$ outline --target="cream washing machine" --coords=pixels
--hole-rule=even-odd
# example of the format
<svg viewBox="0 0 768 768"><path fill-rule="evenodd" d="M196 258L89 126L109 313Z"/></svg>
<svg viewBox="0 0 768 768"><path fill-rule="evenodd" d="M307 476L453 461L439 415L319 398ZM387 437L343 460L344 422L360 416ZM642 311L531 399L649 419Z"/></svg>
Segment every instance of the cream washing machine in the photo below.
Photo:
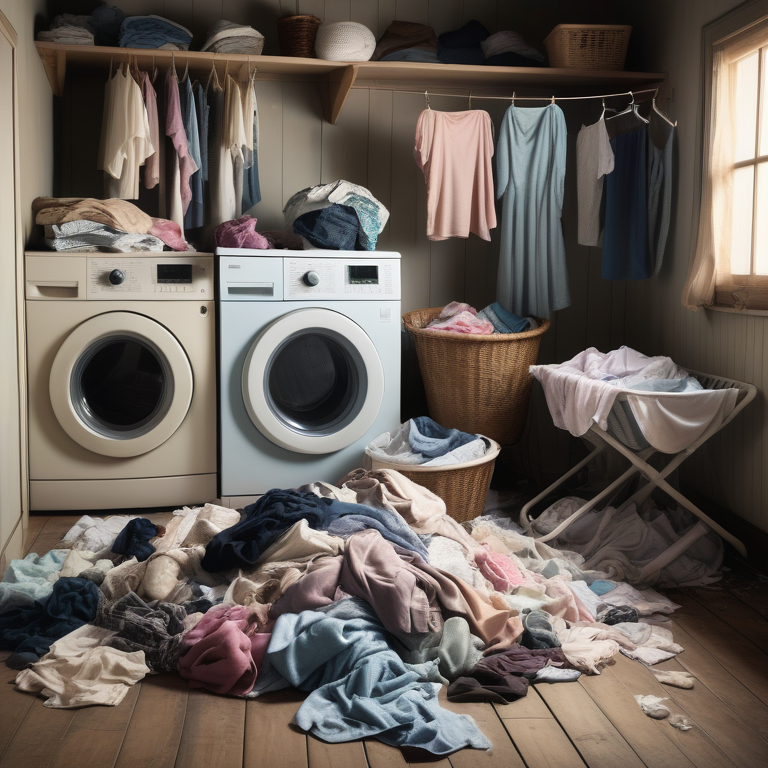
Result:
<svg viewBox="0 0 768 768"><path fill-rule="evenodd" d="M29 252L26 257L26 294L28 374L30 510L82 510L141 508L204 503L216 498L216 378L213 257L162 252L113 254Z"/></svg>

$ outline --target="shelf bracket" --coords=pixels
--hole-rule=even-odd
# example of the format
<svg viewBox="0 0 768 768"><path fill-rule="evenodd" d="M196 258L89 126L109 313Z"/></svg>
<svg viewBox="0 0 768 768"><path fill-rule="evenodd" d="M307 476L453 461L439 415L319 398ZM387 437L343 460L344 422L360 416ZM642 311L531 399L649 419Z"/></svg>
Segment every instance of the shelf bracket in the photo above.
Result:
<svg viewBox="0 0 768 768"><path fill-rule="evenodd" d="M61 50L56 50L38 49L38 51L43 63L47 77L55 96L63 96L66 71L66 52Z"/></svg>
<svg viewBox="0 0 768 768"><path fill-rule="evenodd" d="M321 94L324 117L331 125L336 123L342 111L349 93L356 79L359 69L358 65L346 65L332 71L326 75L321 83Z"/></svg>

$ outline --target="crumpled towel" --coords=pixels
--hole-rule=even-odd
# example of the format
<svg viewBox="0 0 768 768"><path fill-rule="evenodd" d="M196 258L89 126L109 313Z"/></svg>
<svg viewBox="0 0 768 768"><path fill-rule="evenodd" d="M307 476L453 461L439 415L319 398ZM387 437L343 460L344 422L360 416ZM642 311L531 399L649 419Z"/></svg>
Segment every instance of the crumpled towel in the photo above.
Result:
<svg viewBox="0 0 768 768"><path fill-rule="evenodd" d="M634 695L635 699L645 714L654 719L664 719L670 715L670 709L661 702L667 701L669 698L662 698L651 695Z"/></svg>
<svg viewBox="0 0 768 768"><path fill-rule="evenodd" d="M421 49L425 52L431 52L435 55L437 47L437 38L433 28L419 23L394 20L387 28L383 36L379 40L370 61L378 61L393 53L407 49Z"/></svg>
<svg viewBox="0 0 768 768"><path fill-rule="evenodd" d="M41 601L48 597L51 593L56 576L60 571L68 553L65 549L50 551L42 556L30 552L25 558L11 560L0 583L0 613L16 606L29 606L35 601Z"/></svg>
<svg viewBox="0 0 768 768"><path fill-rule="evenodd" d="M201 507L189 508L187 507L174 511L172 519L166 524L164 535L151 541L158 554L171 549L202 545L206 545L219 531L234 525L240 521L240 513L235 510L209 503ZM211 532L210 536L205 537L205 532ZM198 523L204 524L198 527Z"/></svg>
<svg viewBox="0 0 768 768"><path fill-rule="evenodd" d="M440 708L437 697L440 684L420 681L420 674L406 665L389 646L381 624L370 619L338 619L318 612L306 611L299 614L284 614L276 623L267 655L274 668L292 685L311 692L297 712L294 721L297 726L328 742L335 743L373 736L390 745L420 747L440 756L464 747L488 749L491 745L470 717L453 713Z"/></svg>
<svg viewBox="0 0 768 768"><path fill-rule="evenodd" d="M134 518L120 532L112 545L112 552L129 557L136 557L139 562L146 560L156 549L148 542L153 538L161 533L160 528L145 518Z"/></svg>
<svg viewBox="0 0 768 768"><path fill-rule="evenodd" d="M222 223L215 229L213 235L215 245L221 247L255 249L269 249L270 245L266 238L256 231L257 219L249 215L245 215L240 218Z"/></svg>
<svg viewBox="0 0 768 768"><path fill-rule="evenodd" d="M429 330L443 331L466 334L483 335L491 335L495 331L493 324L488 320L477 316L476 310L471 307L455 312L457 302L453 302L444 308L440 315L429 323L425 328Z"/></svg>
<svg viewBox="0 0 768 768"><path fill-rule="evenodd" d="M94 518L88 515L83 515L63 537L62 542L77 550L84 550L95 553L98 559L108 557L111 553L111 546L117 536L134 516L112 516L105 518Z"/></svg>
<svg viewBox="0 0 768 768"><path fill-rule="evenodd" d="M18 674L15 683L18 689L48 697L43 706L50 708L69 709L95 705L116 706L122 701L131 686L145 677L149 670L144 661L144 654L140 651L126 653L102 644L110 639L115 633L92 625L86 624L53 643L49 651L42 659Z"/></svg>
<svg viewBox="0 0 768 768"><path fill-rule="evenodd" d="M411 448L414 453L419 453L427 459L433 459L441 457L450 452L477 439L479 435L466 433L456 429L451 429L443 427L426 415L410 419L411 426L408 439Z"/></svg>
<svg viewBox="0 0 768 768"><path fill-rule="evenodd" d="M35 602L30 606L16 607L0 613L0 649L9 649L19 653L32 653L40 657L48 651L52 643L86 623L93 621L96 614L100 593L96 584L89 580L74 578L60 578L53 586L51 594L44 603Z"/></svg>

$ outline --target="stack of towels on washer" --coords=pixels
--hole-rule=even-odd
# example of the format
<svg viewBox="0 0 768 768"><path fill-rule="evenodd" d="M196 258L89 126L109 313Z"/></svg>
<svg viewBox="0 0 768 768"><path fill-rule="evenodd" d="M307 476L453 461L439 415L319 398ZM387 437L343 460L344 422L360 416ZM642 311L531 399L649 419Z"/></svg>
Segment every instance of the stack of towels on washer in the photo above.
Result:
<svg viewBox="0 0 768 768"><path fill-rule="evenodd" d="M525 536L506 519L477 518L467 530L446 514L444 501L394 470L355 470L335 485L319 482L294 490L272 490L241 513L213 505L176 511L164 529L140 517L82 518L66 535L61 549L12 562L0 586L0 647L14 651L7 663L21 669L15 681L20 689L45 696L49 707L119 704L129 687L151 671L180 674L190 685L224 695L254 697L290 686L308 692L293 721L302 729L332 743L373 736L390 745L422 747L439 756L466 747L485 749L492 746L472 718L441 708L437 692L446 683L450 700L508 703L526 695L529 684L571 681L584 672L596 673L616 655L648 647L647 664L681 651L659 622L677 606L660 595L602 579L603 573L583 570L581 556L552 549ZM653 625L640 619L654 613Z"/></svg>

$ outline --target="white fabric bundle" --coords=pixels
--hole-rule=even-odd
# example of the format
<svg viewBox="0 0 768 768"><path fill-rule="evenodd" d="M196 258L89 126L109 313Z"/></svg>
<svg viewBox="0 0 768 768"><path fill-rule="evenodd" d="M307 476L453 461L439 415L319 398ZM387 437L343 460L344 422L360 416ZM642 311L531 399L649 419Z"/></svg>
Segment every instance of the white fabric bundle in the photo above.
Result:
<svg viewBox="0 0 768 768"><path fill-rule="evenodd" d="M318 30L315 45L316 56L320 59L338 61L369 61L376 47L376 40L374 34L364 25L354 22L345 21L331 24L323 24Z"/></svg>

